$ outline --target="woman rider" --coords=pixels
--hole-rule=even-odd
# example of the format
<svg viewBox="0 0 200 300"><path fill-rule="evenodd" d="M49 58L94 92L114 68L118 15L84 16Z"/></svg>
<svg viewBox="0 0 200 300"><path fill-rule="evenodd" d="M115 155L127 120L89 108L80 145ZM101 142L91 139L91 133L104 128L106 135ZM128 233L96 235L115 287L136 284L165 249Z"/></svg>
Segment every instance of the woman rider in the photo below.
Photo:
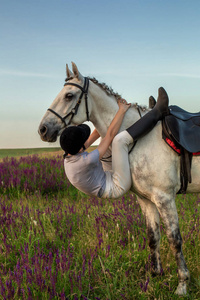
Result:
<svg viewBox="0 0 200 300"><path fill-rule="evenodd" d="M90 126L83 124L76 126L72 126L65 129L61 134L60 141L61 148L65 151L64 158L64 166L66 175L71 183L74 186L81 191L89 195L105 198L119 198L129 190L131 186L131 177L128 154L129 145L149 132L156 124L160 120L166 115L168 114L168 96L165 90L161 87L158 91L158 97L157 102L153 109L145 115L139 120L127 129L119 133L118 132L126 112L131 106L123 99L119 99L118 104L119 108L108 129L106 135L101 141L96 149L89 153L85 151L99 136L97 130L94 130L90 136ZM111 143L112 143L112 171L104 171L100 160L104 155Z"/></svg>

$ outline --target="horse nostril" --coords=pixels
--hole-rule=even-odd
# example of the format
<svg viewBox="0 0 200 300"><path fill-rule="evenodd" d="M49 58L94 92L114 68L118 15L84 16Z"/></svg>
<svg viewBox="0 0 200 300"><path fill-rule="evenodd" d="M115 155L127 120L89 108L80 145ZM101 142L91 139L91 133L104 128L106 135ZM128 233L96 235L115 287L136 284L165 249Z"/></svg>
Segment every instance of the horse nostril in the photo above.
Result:
<svg viewBox="0 0 200 300"><path fill-rule="evenodd" d="M41 136L45 136L48 130L47 126L43 125L41 125L39 129L39 134L40 132Z"/></svg>

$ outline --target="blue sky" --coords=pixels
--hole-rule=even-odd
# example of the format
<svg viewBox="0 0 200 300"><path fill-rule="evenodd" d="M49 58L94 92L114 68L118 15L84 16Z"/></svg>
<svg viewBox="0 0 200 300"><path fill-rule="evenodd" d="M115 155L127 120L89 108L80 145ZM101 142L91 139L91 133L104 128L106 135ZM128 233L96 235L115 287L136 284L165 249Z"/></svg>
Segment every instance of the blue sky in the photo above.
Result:
<svg viewBox="0 0 200 300"><path fill-rule="evenodd" d="M160 86L164 87L168 93L170 102L192 112L200 111L200 1L196 0L106 0L97 1L93 0L34 0L12 0L4 1L0 0L0 100L1 104L0 113L0 148L21 148L59 146L58 145L41 142L37 131L40 121L46 110L61 89L65 78L65 65L74 61L83 75L88 76L94 76L100 81L105 82L130 102L137 102L141 104L148 104L148 98L151 94L157 97L157 91Z"/></svg>

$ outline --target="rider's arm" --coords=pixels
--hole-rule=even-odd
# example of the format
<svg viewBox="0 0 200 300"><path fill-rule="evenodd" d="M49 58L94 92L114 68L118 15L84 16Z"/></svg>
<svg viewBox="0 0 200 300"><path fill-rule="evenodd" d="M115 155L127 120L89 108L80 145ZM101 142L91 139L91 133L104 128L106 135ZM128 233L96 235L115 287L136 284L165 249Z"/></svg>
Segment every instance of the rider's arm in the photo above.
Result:
<svg viewBox="0 0 200 300"><path fill-rule="evenodd" d="M96 141L100 136L100 135L96 129L94 129L94 130L91 134L88 139L85 143L84 145L86 149Z"/></svg>
<svg viewBox="0 0 200 300"><path fill-rule="evenodd" d="M121 126L124 116L126 112L129 108L131 104L127 104L127 103L125 100L121 99L118 101L119 109L111 123L107 131L106 135L102 140L97 148L99 152L99 159L101 159L112 142L113 139L118 132ZM125 102L122 102L123 101Z"/></svg>

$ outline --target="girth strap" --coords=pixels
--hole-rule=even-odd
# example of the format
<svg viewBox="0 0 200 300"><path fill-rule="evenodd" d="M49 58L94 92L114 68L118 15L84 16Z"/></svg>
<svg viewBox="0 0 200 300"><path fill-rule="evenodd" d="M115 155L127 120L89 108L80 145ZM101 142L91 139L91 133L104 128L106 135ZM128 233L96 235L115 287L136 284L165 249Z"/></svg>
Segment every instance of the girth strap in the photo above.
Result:
<svg viewBox="0 0 200 300"><path fill-rule="evenodd" d="M180 166L180 174L181 186L177 194L185 194L187 189L188 183L188 182L190 183L192 182L191 173L192 155L193 154L189 152L185 149L183 148L181 149Z"/></svg>

